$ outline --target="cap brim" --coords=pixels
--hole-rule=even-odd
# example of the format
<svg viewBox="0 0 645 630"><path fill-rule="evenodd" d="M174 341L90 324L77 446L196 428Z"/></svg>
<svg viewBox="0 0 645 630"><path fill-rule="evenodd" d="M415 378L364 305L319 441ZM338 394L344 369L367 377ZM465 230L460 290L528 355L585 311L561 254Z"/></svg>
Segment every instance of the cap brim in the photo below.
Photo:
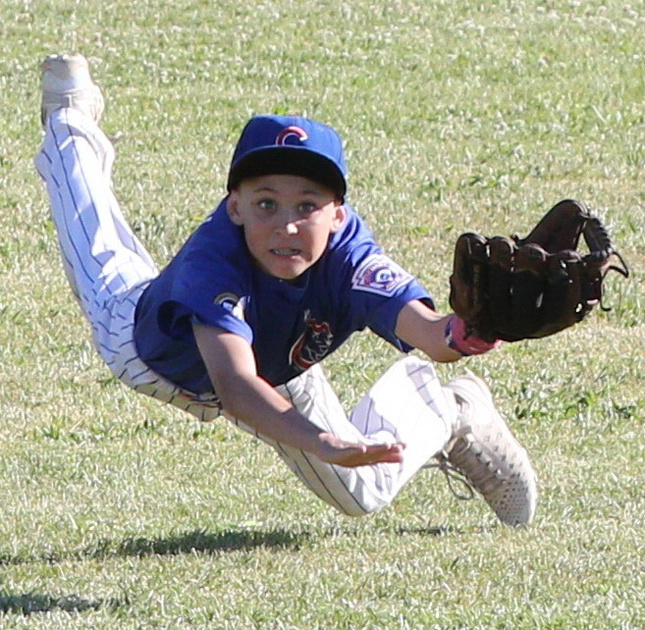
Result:
<svg viewBox="0 0 645 630"><path fill-rule="evenodd" d="M331 159L304 147L280 147L272 146L255 150L244 157L232 166L228 179L228 191L237 188L242 180L254 177L276 174L287 174L305 177L326 186L342 199L346 193L346 183L343 175Z"/></svg>

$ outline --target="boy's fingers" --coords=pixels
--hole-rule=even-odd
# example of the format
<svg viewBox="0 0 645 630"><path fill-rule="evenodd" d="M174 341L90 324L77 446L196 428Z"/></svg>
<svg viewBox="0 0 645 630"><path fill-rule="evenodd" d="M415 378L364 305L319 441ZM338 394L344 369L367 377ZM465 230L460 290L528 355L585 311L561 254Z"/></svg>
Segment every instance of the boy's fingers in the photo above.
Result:
<svg viewBox="0 0 645 630"><path fill-rule="evenodd" d="M351 466L356 466L373 464L378 463L397 463L402 461L403 457L403 451L405 447L402 443L395 444L361 445L357 448L361 451L349 456L344 465Z"/></svg>

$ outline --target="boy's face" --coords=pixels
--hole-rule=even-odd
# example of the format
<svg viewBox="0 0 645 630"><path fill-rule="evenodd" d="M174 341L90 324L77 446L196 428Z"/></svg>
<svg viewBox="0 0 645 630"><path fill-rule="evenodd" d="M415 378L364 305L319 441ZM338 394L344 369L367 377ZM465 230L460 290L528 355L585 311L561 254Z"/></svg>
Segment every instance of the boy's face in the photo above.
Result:
<svg viewBox="0 0 645 630"><path fill-rule="evenodd" d="M227 207L230 218L234 223L243 227L247 245L253 257L262 270L275 277L285 280L295 280L318 261L326 250L330 236L340 228L346 216L342 203L330 189L309 179L291 175L267 175L243 180L230 194Z"/></svg>

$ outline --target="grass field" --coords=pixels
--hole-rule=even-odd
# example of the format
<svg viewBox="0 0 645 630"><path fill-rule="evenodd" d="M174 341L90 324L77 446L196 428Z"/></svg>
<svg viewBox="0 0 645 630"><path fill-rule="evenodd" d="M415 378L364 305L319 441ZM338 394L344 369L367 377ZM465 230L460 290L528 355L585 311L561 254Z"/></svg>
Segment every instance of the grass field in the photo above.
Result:
<svg viewBox="0 0 645 630"><path fill-rule="evenodd" d="M599 2L419 0L409 2L277 0L242 3L237 0L4 0L0 6L0 349L0 489L0 628L153 628L401 630L639 629L645 627L644 445L645 339L643 272L645 253L643 170L645 163L645 2ZM47 53L79 50L93 59L94 74L108 97L103 128L119 140L115 187L127 215L159 263L163 264L222 196L232 145L249 115L264 112L301 112L335 125L345 137L351 174L350 199L394 257L419 276L446 310L452 246L465 229L491 234L527 230L551 205L565 197L581 198L600 212L632 268L631 280L609 277L606 296L611 312L595 311L581 326L542 341L511 344L488 356L469 359L465 365L488 380L499 405L530 452L540 478L541 499L535 524L518 532L497 526L483 502L456 502L437 472L419 474L390 509L360 521L339 516L304 490L268 448L221 422L205 425L130 392L115 381L93 353L87 329L65 283L46 198L31 161L39 145L39 62ZM325 363L348 409L397 355L372 335L361 334ZM437 367L445 380L464 369L463 363Z"/></svg>

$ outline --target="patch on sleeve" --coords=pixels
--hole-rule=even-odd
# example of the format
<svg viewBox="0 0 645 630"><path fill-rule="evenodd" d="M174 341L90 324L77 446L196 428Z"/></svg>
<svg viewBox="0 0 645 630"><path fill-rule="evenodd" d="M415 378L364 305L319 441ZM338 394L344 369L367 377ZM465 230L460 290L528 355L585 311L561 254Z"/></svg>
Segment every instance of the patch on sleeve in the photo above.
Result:
<svg viewBox="0 0 645 630"><path fill-rule="evenodd" d="M231 313L236 317L242 321L245 321L245 307L246 299L238 297L238 296L232 293L221 293L214 299L214 303L221 306Z"/></svg>
<svg viewBox="0 0 645 630"><path fill-rule="evenodd" d="M352 281L352 288L358 290L369 292L388 297L393 295L399 288L407 284L413 279L412 275L407 272L397 264L384 254L373 254L366 259L355 272Z"/></svg>

